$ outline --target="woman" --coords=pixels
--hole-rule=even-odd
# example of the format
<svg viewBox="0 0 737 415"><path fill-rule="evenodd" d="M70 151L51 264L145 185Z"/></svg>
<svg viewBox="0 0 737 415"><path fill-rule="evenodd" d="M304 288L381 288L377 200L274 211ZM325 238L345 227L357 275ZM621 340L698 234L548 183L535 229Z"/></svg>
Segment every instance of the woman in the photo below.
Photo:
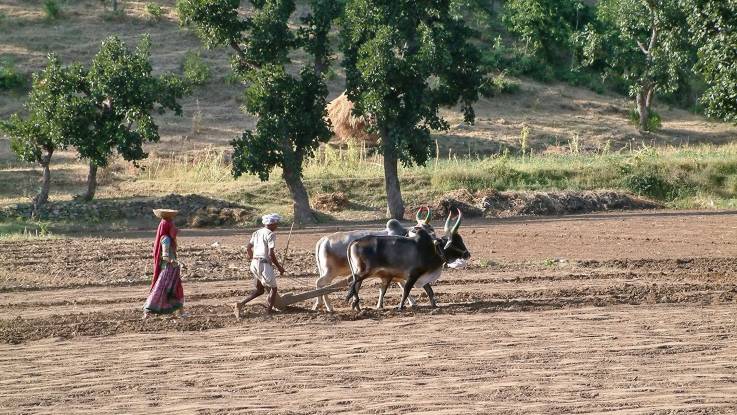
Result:
<svg viewBox="0 0 737 415"><path fill-rule="evenodd" d="M154 273L150 292L144 306L144 319L148 317L150 313L163 314L178 312L180 317L186 317L183 313L184 295L180 275L180 269L176 255L177 242L176 238L177 230L172 220L177 213L177 210L155 209L154 214L161 219L158 228L153 250L154 264Z"/></svg>

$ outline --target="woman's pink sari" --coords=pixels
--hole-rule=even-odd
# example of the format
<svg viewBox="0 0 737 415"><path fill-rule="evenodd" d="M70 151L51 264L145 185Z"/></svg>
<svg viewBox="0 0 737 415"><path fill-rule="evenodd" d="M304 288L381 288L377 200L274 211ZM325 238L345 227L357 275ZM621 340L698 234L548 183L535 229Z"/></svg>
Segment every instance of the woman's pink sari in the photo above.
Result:
<svg viewBox="0 0 737 415"><path fill-rule="evenodd" d="M149 295L145 303L144 308L147 312L159 314L174 312L182 307L184 303L184 294L180 274L180 269L179 265L168 264L162 269L161 259L162 255L162 249L161 240L163 236L168 236L171 241L171 248L172 252L176 252L176 238L177 230L172 221L162 219L157 230L157 233L153 251L154 261L154 273Z"/></svg>

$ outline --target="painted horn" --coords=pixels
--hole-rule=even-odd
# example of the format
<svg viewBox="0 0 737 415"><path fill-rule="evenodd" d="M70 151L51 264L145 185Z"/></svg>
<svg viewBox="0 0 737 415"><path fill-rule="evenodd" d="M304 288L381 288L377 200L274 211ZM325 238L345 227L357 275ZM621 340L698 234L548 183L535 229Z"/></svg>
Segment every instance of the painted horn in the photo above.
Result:
<svg viewBox="0 0 737 415"><path fill-rule="evenodd" d="M416 214L416 220L418 224L422 224L427 223L430 217L431 213L430 208L426 206L421 206L418 210ZM425 215L424 219L420 217L421 213L421 212L426 211L426 215Z"/></svg>
<svg viewBox="0 0 737 415"><path fill-rule="evenodd" d="M449 211L449 213L444 225L444 231L447 235L450 231L450 222L452 214L452 211Z"/></svg>
<svg viewBox="0 0 737 415"><path fill-rule="evenodd" d="M419 207L416 213L416 220L418 223L421 222L420 215L424 207Z"/></svg>
<svg viewBox="0 0 737 415"><path fill-rule="evenodd" d="M451 231L452 235L453 234L457 233L459 228L461 224L462 218L462 212L457 207L457 219Z"/></svg>

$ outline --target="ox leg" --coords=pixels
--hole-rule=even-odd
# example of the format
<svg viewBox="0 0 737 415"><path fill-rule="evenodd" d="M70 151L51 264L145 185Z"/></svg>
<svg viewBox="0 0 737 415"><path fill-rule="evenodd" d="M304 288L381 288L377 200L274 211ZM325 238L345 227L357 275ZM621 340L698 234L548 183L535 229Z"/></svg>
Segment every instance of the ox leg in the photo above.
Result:
<svg viewBox="0 0 737 415"><path fill-rule="evenodd" d="M424 289L427 294L432 308L438 308L435 298L434 292L430 284L428 283L423 286Z"/></svg>
<svg viewBox="0 0 737 415"><path fill-rule="evenodd" d="M330 303L328 299L328 295L326 294L317 297L315 305L313 306L313 310L318 310L322 304L325 308L329 312L333 312L333 308ZM333 280L333 276L329 275L325 275L320 277L316 280L316 288L321 288L330 284Z"/></svg>
<svg viewBox="0 0 737 415"><path fill-rule="evenodd" d="M383 309L384 307L384 297L386 292L388 288L391 283L391 279L387 279L383 279L380 288L379 294L379 298L377 304L377 309Z"/></svg>
<svg viewBox="0 0 737 415"><path fill-rule="evenodd" d="M400 311L404 310L404 305L406 301L410 294L410 291L418 279L420 275L410 275L403 289L403 293L402 298L400 304L398 308Z"/></svg>
<svg viewBox="0 0 737 415"><path fill-rule="evenodd" d="M414 298L410 293L407 298L408 302L409 302L410 306L415 307L417 306L416 300ZM402 291L404 290L404 286L406 286L401 282L397 282L397 284Z"/></svg>
<svg viewBox="0 0 737 415"><path fill-rule="evenodd" d="M350 301L352 309L357 310L355 311L360 311L360 300L358 292L359 292L362 280L358 279L354 275L354 280L350 287L348 294L346 296L346 301Z"/></svg>
<svg viewBox="0 0 737 415"><path fill-rule="evenodd" d="M358 293L361 287L362 283L363 280L358 280L354 285L355 288L353 297L352 308L353 309L357 311L361 311L360 304L360 299Z"/></svg>

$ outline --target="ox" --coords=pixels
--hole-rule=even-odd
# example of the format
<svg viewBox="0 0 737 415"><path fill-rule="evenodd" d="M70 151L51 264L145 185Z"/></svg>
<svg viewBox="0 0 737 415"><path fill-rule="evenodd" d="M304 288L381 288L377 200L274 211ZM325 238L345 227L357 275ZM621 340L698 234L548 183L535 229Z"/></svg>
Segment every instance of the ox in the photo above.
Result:
<svg viewBox="0 0 737 415"><path fill-rule="evenodd" d="M452 227L450 226L451 214L447 217L444 228L445 234L442 238L435 238L421 228L413 237L369 235L354 241L349 245L347 256L353 279L351 287L346 299L353 299L352 306L356 311L360 309L358 292L363 281L370 277L382 278L382 286L385 290L392 281L401 280L405 282L402 298L399 307L401 311L413 287L424 287L433 307L437 307L431 285L440 277L444 264L455 267L464 263L471 256L458 232L463 217L459 209L457 219Z"/></svg>
<svg viewBox="0 0 737 415"><path fill-rule="evenodd" d="M434 230L428 221L432 213L429 208L424 207L419 209L416 214L417 226L406 230L397 220L392 219L387 222L386 229L374 231L365 230L338 232L322 237L317 243L315 249L316 261L319 275L316 281L316 287L320 288L331 284L334 279L340 276L347 276L351 274L347 256L347 249L351 242L366 236L404 236L413 234L418 229L425 229L429 234L434 234ZM323 304L328 312L334 311L326 294L318 298L312 310L316 310ZM378 308L383 307L383 299L387 287L383 287L380 292ZM414 298L409 298L410 304L415 305ZM426 215L421 217L422 210L426 211Z"/></svg>

